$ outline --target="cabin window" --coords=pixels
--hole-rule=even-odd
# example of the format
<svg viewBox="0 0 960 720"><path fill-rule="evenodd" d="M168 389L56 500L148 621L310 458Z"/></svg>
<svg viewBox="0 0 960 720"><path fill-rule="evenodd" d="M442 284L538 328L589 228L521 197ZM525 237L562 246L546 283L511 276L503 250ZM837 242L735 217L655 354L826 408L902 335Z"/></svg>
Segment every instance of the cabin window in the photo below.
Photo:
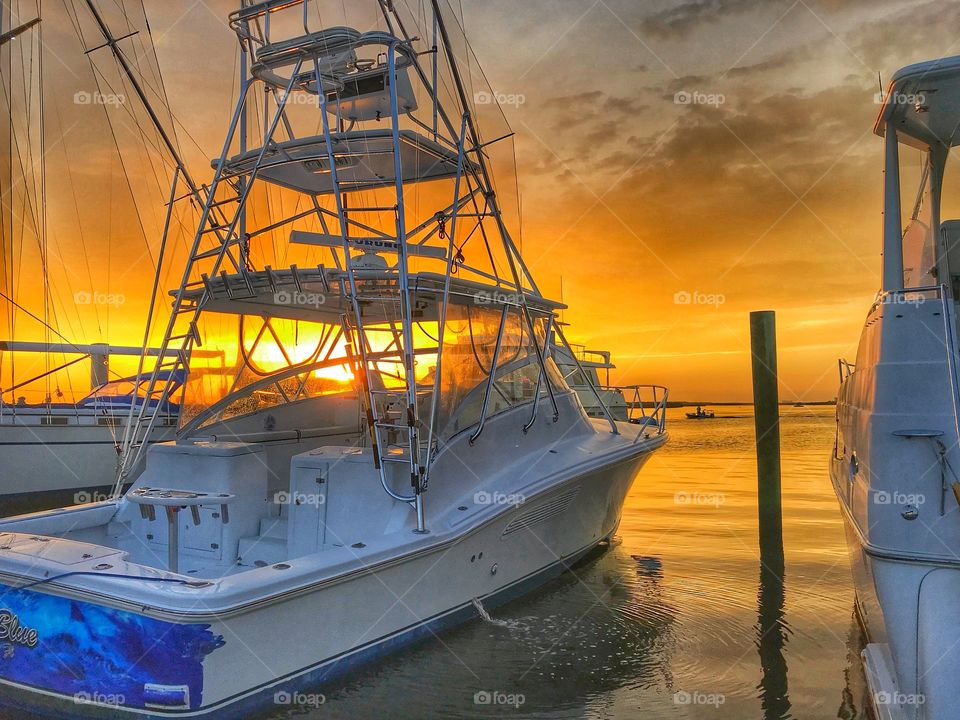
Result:
<svg viewBox="0 0 960 720"><path fill-rule="evenodd" d="M41 422L39 423L43 426L65 426L69 424L69 418L58 416L45 416L40 418Z"/></svg>
<svg viewBox="0 0 960 720"><path fill-rule="evenodd" d="M904 289L935 286L939 283L936 252L935 231L934 173L931 166L930 152L919 153L906 146L901 146L901 204L903 235L902 245L903 253Z"/></svg>

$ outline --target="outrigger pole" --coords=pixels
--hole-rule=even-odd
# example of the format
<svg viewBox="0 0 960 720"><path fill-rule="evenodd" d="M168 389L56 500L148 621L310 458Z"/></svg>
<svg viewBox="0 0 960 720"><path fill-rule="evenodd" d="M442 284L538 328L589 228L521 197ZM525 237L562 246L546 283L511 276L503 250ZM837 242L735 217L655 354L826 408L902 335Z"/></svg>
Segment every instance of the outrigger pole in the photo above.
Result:
<svg viewBox="0 0 960 720"><path fill-rule="evenodd" d="M92 0L85 0L105 40L105 44L87 51L88 54L103 47L109 47L112 53L129 79L134 90L142 103L168 151L173 159L190 191L197 199L201 200L198 188L193 181L177 149L152 106L129 62L118 46L118 39L114 38L96 6Z"/></svg>
<svg viewBox="0 0 960 720"><path fill-rule="evenodd" d="M23 33L41 22L41 18L38 17L30 21L8 31L0 34L0 46L16 38Z"/></svg>

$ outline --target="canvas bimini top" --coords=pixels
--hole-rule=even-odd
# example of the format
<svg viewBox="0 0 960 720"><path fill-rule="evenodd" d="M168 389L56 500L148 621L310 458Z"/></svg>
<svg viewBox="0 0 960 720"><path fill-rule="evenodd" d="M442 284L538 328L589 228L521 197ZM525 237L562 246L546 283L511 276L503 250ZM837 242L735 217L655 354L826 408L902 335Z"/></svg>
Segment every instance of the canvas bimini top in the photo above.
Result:
<svg viewBox="0 0 960 720"><path fill-rule="evenodd" d="M956 122L960 114L960 55L914 64L901 69L894 76L888 88L881 111L875 124L874 132L881 137L885 135L887 123L893 121L902 142L923 149L933 145L952 147L960 143L960 123Z"/></svg>

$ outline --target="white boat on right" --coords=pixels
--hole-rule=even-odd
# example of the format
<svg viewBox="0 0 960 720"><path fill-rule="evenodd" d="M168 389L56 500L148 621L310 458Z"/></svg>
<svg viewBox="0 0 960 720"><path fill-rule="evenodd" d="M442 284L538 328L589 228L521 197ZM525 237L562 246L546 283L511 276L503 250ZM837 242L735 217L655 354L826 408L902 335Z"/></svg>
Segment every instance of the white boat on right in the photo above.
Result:
<svg viewBox="0 0 960 720"><path fill-rule="evenodd" d="M874 130L886 143L882 289L867 316L855 364L840 361L841 386L838 397L836 442L830 472L846 526L859 614L869 640L862 657L876 716L881 719L952 720L960 719L960 696L955 675L960 659L960 454L957 302L960 298L960 220L950 218L951 193L944 193L944 180L953 177L951 151L960 141L960 56L908 66L894 75Z"/></svg>

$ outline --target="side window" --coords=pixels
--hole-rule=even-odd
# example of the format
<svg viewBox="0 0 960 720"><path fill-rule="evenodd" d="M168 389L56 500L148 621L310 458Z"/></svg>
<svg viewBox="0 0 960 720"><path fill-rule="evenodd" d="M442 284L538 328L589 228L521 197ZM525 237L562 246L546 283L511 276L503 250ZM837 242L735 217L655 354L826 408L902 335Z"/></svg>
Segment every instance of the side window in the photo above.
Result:
<svg viewBox="0 0 960 720"><path fill-rule="evenodd" d="M945 252L949 278L942 278L941 282L952 289L954 299L960 300L960 155L955 156L952 152L947 161L942 186L940 214L941 226L941 246Z"/></svg>

